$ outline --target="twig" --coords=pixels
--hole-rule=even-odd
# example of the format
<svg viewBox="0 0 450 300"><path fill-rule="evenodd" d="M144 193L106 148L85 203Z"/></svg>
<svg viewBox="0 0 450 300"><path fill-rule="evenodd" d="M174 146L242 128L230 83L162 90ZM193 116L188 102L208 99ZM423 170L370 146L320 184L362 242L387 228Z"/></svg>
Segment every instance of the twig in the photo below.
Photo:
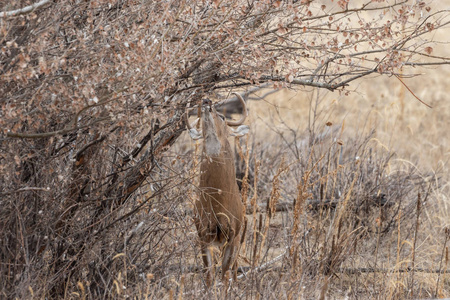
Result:
<svg viewBox="0 0 450 300"><path fill-rule="evenodd" d="M38 133L22 133L12 132L8 131L6 134L7 137L13 138L32 139L45 138L52 137L58 135L62 135L78 130L82 129L87 128L99 122L101 122L110 119L110 117L104 117L96 120L86 125L76 127L70 127L60 130L50 132Z"/></svg>
<svg viewBox="0 0 450 300"><path fill-rule="evenodd" d="M325 209L329 208L332 209L336 208L338 204L345 200L333 199L322 199L324 200L316 199L310 199L306 201L306 208L310 210L316 211L320 209ZM277 203L274 208L275 212L287 212L293 210L293 201L285 201ZM380 206L388 205L388 200L384 194L370 198L373 203ZM257 212L261 212L266 211L267 208L265 204L257 206ZM252 207L247 206L246 213L251 215L252 211Z"/></svg>
<svg viewBox="0 0 450 300"><path fill-rule="evenodd" d="M394 75L405 87L417 100L426 106L430 108L431 108L433 107L423 101L417 96L414 93L400 78L398 75L394 74Z"/></svg>
<svg viewBox="0 0 450 300"><path fill-rule="evenodd" d="M262 271L266 269L271 265L280 260L286 255L288 248L289 247L286 247L283 253L279 255L270 261L260 266L249 270L250 271L244 272L240 275L236 277L239 279L240 279L247 276L248 273L258 272Z"/></svg>
<svg viewBox="0 0 450 300"><path fill-rule="evenodd" d="M0 193L1 196L9 195L11 194L23 192L32 191L42 191L49 192L50 188L31 187L25 187L14 191L9 191Z"/></svg>
<svg viewBox="0 0 450 300"><path fill-rule="evenodd" d="M0 18L9 17L25 14L26 14L50 2L50 0L41 0L41 1L31 5L25 7L20 9L10 11L0 12Z"/></svg>
<svg viewBox="0 0 450 300"><path fill-rule="evenodd" d="M393 268L394 269L380 268L367 268L361 267L363 268L342 268L338 271L341 273L351 274L370 273L392 273L396 272L401 273L415 272L426 273L434 274L435 273L439 274L443 271L440 269L436 269L416 268L408 267L403 269L399 269Z"/></svg>

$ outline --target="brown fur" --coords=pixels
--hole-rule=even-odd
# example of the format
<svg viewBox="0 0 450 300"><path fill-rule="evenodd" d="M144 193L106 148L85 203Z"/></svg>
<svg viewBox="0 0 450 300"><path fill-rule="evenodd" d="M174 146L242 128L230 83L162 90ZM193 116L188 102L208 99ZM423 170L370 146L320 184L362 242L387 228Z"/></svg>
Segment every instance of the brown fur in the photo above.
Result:
<svg viewBox="0 0 450 300"><path fill-rule="evenodd" d="M244 225L244 210L239 189L236 180L236 174L233 151L228 140L228 128L226 123L217 113L212 106L206 107L202 117L202 134L204 139L202 159L200 169L199 199L195 202L196 211L195 222L200 240L203 260L207 269L206 282L209 287L214 281L214 259L210 247L214 245L218 246L222 253L222 280L225 280L227 271L231 269L236 280L237 268L237 258L240 246L241 229Z"/></svg>

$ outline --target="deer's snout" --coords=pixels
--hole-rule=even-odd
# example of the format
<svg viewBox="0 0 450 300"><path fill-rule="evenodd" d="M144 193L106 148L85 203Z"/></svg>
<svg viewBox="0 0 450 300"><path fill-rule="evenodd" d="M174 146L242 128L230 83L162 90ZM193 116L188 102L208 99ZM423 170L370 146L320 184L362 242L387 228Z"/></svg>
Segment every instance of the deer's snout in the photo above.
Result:
<svg viewBox="0 0 450 300"><path fill-rule="evenodd" d="M203 106L209 106L209 111L212 112L212 101L210 99L206 98L204 100L203 98L202 105Z"/></svg>

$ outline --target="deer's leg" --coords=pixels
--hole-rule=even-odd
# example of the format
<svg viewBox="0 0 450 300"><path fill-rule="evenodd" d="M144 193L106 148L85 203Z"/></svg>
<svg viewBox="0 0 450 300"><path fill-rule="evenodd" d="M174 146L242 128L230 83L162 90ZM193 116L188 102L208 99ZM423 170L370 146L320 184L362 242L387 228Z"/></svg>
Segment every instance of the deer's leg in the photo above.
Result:
<svg viewBox="0 0 450 300"><path fill-rule="evenodd" d="M201 246L202 257L206 270L205 272L206 276L206 285L209 287L213 284L214 280L215 269L214 266L213 249L206 244Z"/></svg>
<svg viewBox="0 0 450 300"><path fill-rule="evenodd" d="M222 268L222 280L225 280L227 271L230 270L230 267L233 266L233 279L236 280L237 274L236 275L237 259L237 254L238 246L240 239L240 235L237 235L229 240L228 244L226 245L223 253Z"/></svg>
<svg viewBox="0 0 450 300"><path fill-rule="evenodd" d="M238 259L242 244L241 241L243 238L240 233L235 239L236 251L234 259L233 270L233 280L236 281L237 281L238 263ZM245 231L243 234L245 235Z"/></svg>
<svg viewBox="0 0 450 300"><path fill-rule="evenodd" d="M238 260L238 258L241 247L240 248L241 242L240 244L241 237L239 234L235 239L234 241L235 247L234 262L232 266L233 277L233 281L237 281Z"/></svg>

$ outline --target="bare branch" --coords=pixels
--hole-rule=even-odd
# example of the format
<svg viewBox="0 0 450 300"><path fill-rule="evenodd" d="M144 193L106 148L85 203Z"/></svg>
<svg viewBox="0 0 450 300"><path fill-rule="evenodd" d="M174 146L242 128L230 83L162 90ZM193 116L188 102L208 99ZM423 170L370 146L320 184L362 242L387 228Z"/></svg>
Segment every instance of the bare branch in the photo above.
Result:
<svg viewBox="0 0 450 300"><path fill-rule="evenodd" d="M50 132L38 133L23 133L11 132L7 132L6 136L12 138L18 138L33 139L46 138L59 135L63 135L80 129L88 128L97 123L110 119L110 117L103 117L105 118L100 118L86 125L75 127L71 127L55 131Z"/></svg>
<svg viewBox="0 0 450 300"><path fill-rule="evenodd" d="M37 191L50 192L50 188L32 187L26 187L13 191L9 191L0 193L1 196L4 196L16 193L26 192L31 191Z"/></svg>
<svg viewBox="0 0 450 300"><path fill-rule="evenodd" d="M399 76L395 75L395 76L409 92L420 102L429 108L432 108L432 106L426 103L417 96L414 93L401 79Z"/></svg>
<svg viewBox="0 0 450 300"><path fill-rule="evenodd" d="M0 12L0 18L8 17L12 17L15 16L29 13L38 8L50 2L50 0L41 0L41 1L31 5L25 7L20 9L10 11Z"/></svg>

